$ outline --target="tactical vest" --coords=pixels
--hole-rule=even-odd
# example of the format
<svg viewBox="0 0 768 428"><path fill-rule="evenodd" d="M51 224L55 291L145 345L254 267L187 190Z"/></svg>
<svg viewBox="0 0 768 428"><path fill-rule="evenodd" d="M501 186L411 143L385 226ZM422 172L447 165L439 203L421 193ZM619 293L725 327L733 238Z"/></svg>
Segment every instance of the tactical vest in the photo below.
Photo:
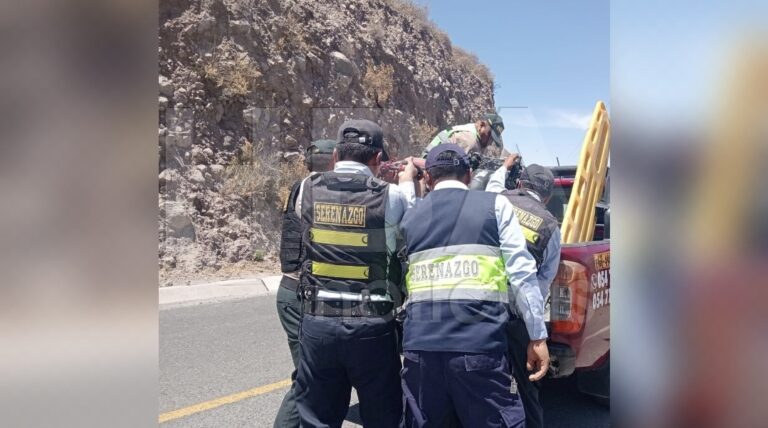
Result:
<svg viewBox="0 0 768 428"><path fill-rule="evenodd" d="M480 191L457 189L439 189L432 192L417 205L406 212L401 225L408 261L406 280L408 295L404 325L403 349L410 350L448 352L506 352L505 325L508 321L508 288L504 261L501 255L499 234L495 212L496 194Z"/></svg>
<svg viewBox="0 0 768 428"><path fill-rule="evenodd" d="M384 296L387 292L388 259L385 230L385 209L388 196L387 183L364 174L338 173L330 171L315 175L305 181L302 202L302 219L306 228L304 240L307 252L301 275L302 286L315 292L321 290L350 293L361 293Z"/></svg>
<svg viewBox="0 0 768 428"><path fill-rule="evenodd" d="M527 248L534 258L538 269L540 268L544 257L544 252L554 231L559 227L556 219L546 208L543 203L537 200L524 189L516 189L502 192L502 194L508 198L512 204L519 223L527 242Z"/></svg>
<svg viewBox="0 0 768 428"><path fill-rule="evenodd" d="M294 272L299 269L302 259L302 231L301 220L295 211L295 205L301 184L301 181L297 181L292 187L283 211L282 222L282 228L280 246L280 252L281 272L286 273Z"/></svg>
<svg viewBox="0 0 768 428"><path fill-rule="evenodd" d="M433 148L439 144L450 143L450 138L454 133L459 132L470 132L474 134L478 139L479 137L476 127L474 123L468 123L470 124L457 125L442 131L436 135L430 143L423 152L421 156L425 158L427 153Z"/></svg>

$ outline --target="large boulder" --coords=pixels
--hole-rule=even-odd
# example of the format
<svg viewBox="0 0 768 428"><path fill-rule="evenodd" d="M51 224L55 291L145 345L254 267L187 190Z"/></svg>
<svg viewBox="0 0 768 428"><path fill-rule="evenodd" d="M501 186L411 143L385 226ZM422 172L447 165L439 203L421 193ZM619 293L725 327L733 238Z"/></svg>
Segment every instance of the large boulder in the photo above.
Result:
<svg viewBox="0 0 768 428"><path fill-rule="evenodd" d="M165 222L167 226L167 232L168 236L179 237L185 237L194 239L195 235L194 226L192 222L192 217L183 203L175 201L167 201L164 206L165 216Z"/></svg>
<svg viewBox="0 0 768 428"><path fill-rule="evenodd" d="M357 78L359 75L359 69L347 56L340 52L336 51L330 53L330 57L333 69L336 73L353 78Z"/></svg>

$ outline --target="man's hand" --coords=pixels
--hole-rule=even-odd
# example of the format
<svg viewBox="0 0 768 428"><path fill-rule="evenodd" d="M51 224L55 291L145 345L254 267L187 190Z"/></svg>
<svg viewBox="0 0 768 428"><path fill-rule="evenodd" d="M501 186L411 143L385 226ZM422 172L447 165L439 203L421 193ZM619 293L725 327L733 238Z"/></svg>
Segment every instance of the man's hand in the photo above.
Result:
<svg viewBox="0 0 768 428"><path fill-rule="evenodd" d="M418 170L413 162L413 158L411 157L405 159L406 164L402 172L398 172L398 182L404 182L413 181L418 174Z"/></svg>
<svg viewBox="0 0 768 428"><path fill-rule="evenodd" d="M528 371L533 371L534 373L528 376L530 381L537 381L544 377L548 370L550 363L550 359L546 342L546 339L540 339L542 340L530 341L527 350L527 360L526 367Z"/></svg>
<svg viewBox="0 0 768 428"><path fill-rule="evenodd" d="M521 156L517 153L513 153L508 156L504 161L504 167L508 170L510 170L515 164L520 162L521 158Z"/></svg>

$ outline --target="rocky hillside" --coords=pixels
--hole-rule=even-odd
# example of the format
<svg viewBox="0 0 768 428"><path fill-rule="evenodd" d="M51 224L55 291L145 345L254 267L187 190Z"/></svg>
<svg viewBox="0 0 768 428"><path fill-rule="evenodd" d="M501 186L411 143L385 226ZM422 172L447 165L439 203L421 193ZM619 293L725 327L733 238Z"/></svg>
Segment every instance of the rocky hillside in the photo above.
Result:
<svg viewBox="0 0 768 428"><path fill-rule="evenodd" d="M247 270L260 263L276 270L275 256L279 237L279 211L291 183L305 174L300 153L313 139L333 137L339 124L348 117L369 118L381 124L392 156L417 155L438 129L472 119L475 115L493 109L493 77L475 57L452 45L447 35L426 18L426 12L406 0L160 0L159 93L159 206L160 212L159 255L162 284L167 285L191 277L226 271L234 264Z"/></svg>

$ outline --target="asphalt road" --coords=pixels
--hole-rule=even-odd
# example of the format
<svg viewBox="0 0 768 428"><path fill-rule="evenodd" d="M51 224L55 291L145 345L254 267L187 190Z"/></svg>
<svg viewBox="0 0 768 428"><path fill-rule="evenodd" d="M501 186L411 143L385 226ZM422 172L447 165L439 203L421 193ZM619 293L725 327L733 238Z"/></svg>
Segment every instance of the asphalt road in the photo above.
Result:
<svg viewBox="0 0 768 428"><path fill-rule="evenodd" d="M270 427L287 387L278 383L289 378L292 368L286 340L276 314L273 295L160 310L160 388L159 413L171 419L161 425L166 428L179 427ZM543 392L546 424L550 428L609 427L609 410L575 391L575 384L570 380L546 380ZM358 421L354 397L345 427L356 427ZM223 397L230 403L212 407L222 402L213 401ZM247 394L233 395L245 391Z"/></svg>

